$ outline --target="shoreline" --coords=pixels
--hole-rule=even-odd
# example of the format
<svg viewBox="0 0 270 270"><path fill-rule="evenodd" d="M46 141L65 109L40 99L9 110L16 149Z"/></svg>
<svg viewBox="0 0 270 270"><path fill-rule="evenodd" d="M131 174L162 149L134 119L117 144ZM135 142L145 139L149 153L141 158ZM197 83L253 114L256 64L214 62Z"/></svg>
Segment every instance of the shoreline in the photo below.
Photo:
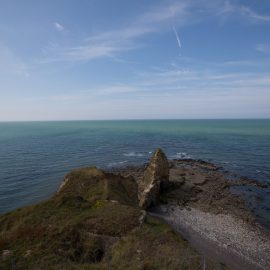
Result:
<svg viewBox="0 0 270 270"><path fill-rule="evenodd" d="M170 180L172 184L161 196L161 203L150 209L148 213L153 216L161 219L171 226L179 234L187 240L200 253L207 258L213 259L226 265L231 269L239 270L243 269L252 270L266 270L270 269L270 234L268 229L258 222L253 214L246 206L243 198L233 193L231 188L235 186L253 186L261 188L269 188L269 185L265 184L246 178L241 177L233 180L227 179L221 168L212 163L201 160L185 159L179 160L170 161ZM145 166L120 168L111 170L124 176L133 176L137 182L141 181Z"/></svg>
<svg viewBox="0 0 270 270"><path fill-rule="evenodd" d="M199 253L208 258L221 262L231 269L239 270L243 269L252 270L266 270L270 268L270 261L269 257L270 251L270 239L268 234L263 229L249 224L229 215L207 213L194 208L188 209L181 209L176 206L174 208L159 206L148 213L153 216L161 219L171 226L178 233L188 241Z"/></svg>
<svg viewBox="0 0 270 270"><path fill-rule="evenodd" d="M0 266L11 264L16 260L18 265L36 264L37 260L46 266L48 262L47 256L52 256L58 263L66 266L71 263L77 269L86 264L96 264L97 269L107 269L111 264L120 265L127 269L126 261L134 259L134 267L129 269L137 269L138 259L141 264L152 265L159 261L157 269L179 269L179 265L187 264L188 269L205 269L266 270L270 269L270 233L258 223L255 217L245 204L243 198L232 192L232 187L237 186L257 187L269 190L269 185L246 178L228 179L220 167L212 163L201 160L185 159L168 161L162 150L158 148L148 164L140 166L114 168L104 171L94 167L85 167L74 170L66 175L57 192L49 199L38 204L15 210L0 217L1 232L0 237L0 250L2 254ZM23 266L17 269L28 269ZM130 259L123 260L123 256ZM35 243L37 238L40 244Z"/></svg>

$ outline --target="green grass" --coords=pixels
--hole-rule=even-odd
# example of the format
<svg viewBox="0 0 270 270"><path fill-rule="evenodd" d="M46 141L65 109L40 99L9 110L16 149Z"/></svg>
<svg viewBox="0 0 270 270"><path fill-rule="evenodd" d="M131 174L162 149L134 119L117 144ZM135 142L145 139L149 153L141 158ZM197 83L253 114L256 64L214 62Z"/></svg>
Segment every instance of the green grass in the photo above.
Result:
<svg viewBox="0 0 270 270"><path fill-rule="evenodd" d="M37 270L54 269L92 269L96 270L105 269L200 269L200 259L195 251L182 238L177 235L164 223L149 216L141 226L138 221L141 214L137 200L137 183L131 178L126 178L100 171L91 167L73 171L66 176L67 181L60 191L50 199L39 204L22 208L0 216L0 255L5 250L9 250L13 253L7 260L0 259L0 269L33 269ZM217 269L212 267L206 269Z"/></svg>

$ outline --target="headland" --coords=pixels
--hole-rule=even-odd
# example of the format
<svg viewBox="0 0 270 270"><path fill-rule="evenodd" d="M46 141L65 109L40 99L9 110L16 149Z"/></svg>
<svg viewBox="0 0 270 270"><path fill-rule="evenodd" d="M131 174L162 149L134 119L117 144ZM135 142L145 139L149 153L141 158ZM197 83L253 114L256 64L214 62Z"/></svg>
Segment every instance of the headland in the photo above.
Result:
<svg viewBox="0 0 270 270"><path fill-rule="evenodd" d="M226 178L222 170L213 164L205 161L186 159L168 161L162 150L158 149L154 154L149 163L143 166L119 168L115 168L105 172L94 167L80 168L67 174L58 191L48 200L35 205L24 207L0 216L0 269L165 269L270 269L270 233L260 225L240 197L230 191L232 186L239 185L253 185L265 188L270 187L245 178L231 180Z"/></svg>

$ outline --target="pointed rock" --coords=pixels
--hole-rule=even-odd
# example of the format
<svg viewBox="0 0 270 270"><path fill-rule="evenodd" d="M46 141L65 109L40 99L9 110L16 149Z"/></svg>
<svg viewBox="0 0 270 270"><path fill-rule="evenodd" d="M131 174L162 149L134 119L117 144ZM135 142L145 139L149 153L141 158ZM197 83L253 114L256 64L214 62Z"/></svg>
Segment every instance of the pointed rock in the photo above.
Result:
<svg viewBox="0 0 270 270"><path fill-rule="evenodd" d="M139 184L138 196L139 202L139 206L146 209L152 205L154 205L158 202L160 190L161 186L165 186L169 180L169 164L166 156L161 149L157 149L153 155L151 159L149 164L146 169L142 180Z"/></svg>

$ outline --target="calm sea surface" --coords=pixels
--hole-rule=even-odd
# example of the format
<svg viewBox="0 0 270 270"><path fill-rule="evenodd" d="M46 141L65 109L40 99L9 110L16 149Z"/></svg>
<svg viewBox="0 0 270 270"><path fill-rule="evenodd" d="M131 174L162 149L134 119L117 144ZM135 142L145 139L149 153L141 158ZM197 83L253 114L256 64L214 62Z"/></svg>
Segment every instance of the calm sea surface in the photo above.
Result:
<svg viewBox="0 0 270 270"><path fill-rule="evenodd" d="M75 168L82 166L96 165L102 168L138 164L146 162L157 147L163 148L169 158L191 158L209 160L221 165L224 169L240 175L251 177L263 182L270 182L270 120L158 120L152 121L89 121L0 123L0 214L5 212L29 204L37 202L49 197L56 190L66 173ZM256 188L244 188L236 190L248 198L247 203L265 224L270 224L270 195L269 190L263 190Z"/></svg>

